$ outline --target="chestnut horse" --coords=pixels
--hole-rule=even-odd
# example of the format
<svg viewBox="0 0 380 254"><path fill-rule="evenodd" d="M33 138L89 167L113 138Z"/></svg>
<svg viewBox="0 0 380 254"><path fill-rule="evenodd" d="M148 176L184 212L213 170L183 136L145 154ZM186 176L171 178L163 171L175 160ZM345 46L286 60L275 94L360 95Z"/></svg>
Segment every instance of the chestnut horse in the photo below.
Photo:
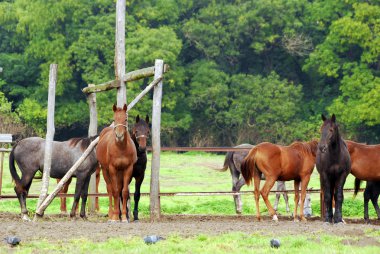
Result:
<svg viewBox="0 0 380 254"><path fill-rule="evenodd" d="M349 153L346 144L340 135L338 126L336 122L336 118L334 114L332 115L331 119L328 119L322 114L323 123L321 127L321 138L318 145L319 149L317 151L316 166L320 176L321 190L322 188L325 207L325 222L332 222L333 219L335 223L344 223L342 217L342 204L344 199L343 188L347 177L350 172L351 168L350 154ZM333 208L332 210L333 196L335 201L335 211L333 215Z"/></svg>
<svg viewBox="0 0 380 254"><path fill-rule="evenodd" d="M102 169L104 179L106 183L110 201L109 208L109 220L112 222L120 221L125 222L129 222L129 211L127 211L127 201L129 197L129 183L130 183L133 171L133 166L137 160L136 148L128 132L126 109L127 111L127 106L125 103L123 108L117 108L115 104L113 107L114 115L114 125L103 129L100 135L96 153L98 161ZM122 210L120 214L120 200L122 205Z"/></svg>
<svg viewBox="0 0 380 254"><path fill-rule="evenodd" d="M380 145L367 145L358 143L348 140L344 142L346 142L351 159L351 173L357 178L361 180L372 181L380 181Z"/></svg>
<svg viewBox="0 0 380 254"><path fill-rule="evenodd" d="M251 149L249 153L243 161L241 171L247 185L251 183L252 177L254 181L254 189L256 208L256 215L258 220L260 220L259 198L260 196L259 190L260 186L260 175L264 173L266 181L260 192L271 216L273 216L273 220L278 221L276 212L273 208L268 199L268 195L274 184L277 180L284 181L294 180L295 200L296 205L299 201L299 187L301 182L301 195L300 216L301 220L306 221L303 209L307 186L314 168L317 145L317 141L311 141L309 142L295 142L288 146L281 146L266 142L259 144ZM296 221L297 215L297 205L294 206L294 218Z"/></svg>

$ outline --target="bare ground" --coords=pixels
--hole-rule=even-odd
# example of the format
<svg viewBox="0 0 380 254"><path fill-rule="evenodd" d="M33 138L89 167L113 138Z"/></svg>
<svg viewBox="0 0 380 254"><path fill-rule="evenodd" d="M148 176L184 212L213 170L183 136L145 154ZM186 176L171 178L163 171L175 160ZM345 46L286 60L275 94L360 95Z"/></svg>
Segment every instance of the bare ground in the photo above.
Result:
<svg viewBox="0 0 380 254"><path fill-rule="evenodd" d="M69 241L73 239L88 239L95 242L102 241L115 237L129 237L131 236L142 237L149 235L159 235L164 237L175 234L185 237L189 237L201 234L216 235L232 232L242 232L250 234L258 234L267 235L271 237L279 237L287 235L301 235L316 236L320 234L330 234L345 237L344 244L365 246L368 245L380 247L380 238L379 234L368 235L369 232L375 232L380 230L380 223L375 221L370 225L364 224L364 220L346 220L347 224L343 225L339 224L337 225L325 224L318 218L312 218L305 222L295 222L289 217L279 217L280 222L272 222L269 217L264 217L262 221L258 221L252 216L220 216L198 215L184 215L162 216L160 222L151 223L148 218L144 218L138 222L109 224L106 217L98 215L90 215L87 221L80 219L73 220L59 215L47 215L42 219L37 222L23 222L18 214L6 213L0 213L0 237L15 235L22 238L22 242L45 239L50 242L63 241Z"/></svg>

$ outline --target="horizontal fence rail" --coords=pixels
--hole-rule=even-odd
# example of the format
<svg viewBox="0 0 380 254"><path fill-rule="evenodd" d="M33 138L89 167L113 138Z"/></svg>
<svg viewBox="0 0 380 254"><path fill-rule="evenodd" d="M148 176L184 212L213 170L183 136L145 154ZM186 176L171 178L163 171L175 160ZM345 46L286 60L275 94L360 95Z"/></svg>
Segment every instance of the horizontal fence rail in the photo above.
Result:
<svg viewBox="0 0 380 254"><path fill-rule="evenodd" d="M168 196L222 196L226 196L233 195L231 196L242 195L252 195L255 193L252 191L243 191L239 192L225 191L221 191L217 192L165 192L159 193L159 197ZM108 197L108 193L89 193L88 196L95 197ZM15 195L0 195L0 199L8 199L17 198L17 196ZM279 192L294 193L294 190L289 190L281 191L271 190L270 193L275 193ZM59 197L72 197L75 195L73 194L61 194L61 193L56 196ZM309 193L320 193L320 189L314 189L306 191ZM39 198L39 194L30 194L26 197L29 198ZM342 191L347 192L354 192L354 191L353 187L352 189L345 189ZM150 193L141 193L141 196L150 196ZM362 187L359 191L359 192L363 192L364 190ZM131 191L130 196L131 196L135 195Z"/></svg>

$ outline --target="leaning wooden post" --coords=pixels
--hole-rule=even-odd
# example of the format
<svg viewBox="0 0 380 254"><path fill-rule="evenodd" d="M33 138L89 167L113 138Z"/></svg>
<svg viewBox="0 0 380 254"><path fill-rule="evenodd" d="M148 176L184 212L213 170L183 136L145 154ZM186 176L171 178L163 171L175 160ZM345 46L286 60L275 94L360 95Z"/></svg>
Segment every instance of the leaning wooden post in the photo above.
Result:
<svg viewBox="0 0 380 254"><path fill-rule="evenodd" d="M58 64L50 64L49 82L48 103L47 129L47 131L45 144L44 165L41 191L37 206L37 210L39 208L43 200L46 198L48 190L50 177L51 162L52 152L52 147L55 130L54 123L55 99L55 90L57 78L57 72Z"/></svg>
<svg viewBox="0 0 380 254"><path fill-rule="evenodd" d="M150 218L151 222L158 221L160 218L159 179L160 159L160 152L161 148L160 143L160 134L161 112L162 90L162 79L154 88L153 100L152 119L152 156L151 173L150 196ZM155 72L154 79L157 79L163 76L163 60L156 59L155 64Z"/></svg>
<svg viewBox="0 0 380 254"><path fill-rule="evenodd" d="M124 82L125 70L125 18L126 4L126 0L117 0L116 7L116 21L115 44L115 57L114 61L116 82L120 84L117 90L117 107L122 108L127 101L125 81Z"/></svg>
<svg viewBox="0 0 380 254"><path fill-rule="evenodd" d="M36 217L40 217L44 215L43 214L48 205L51 203L54 198L60 191L63 187L63 186L78 168L92 151L98 143L99 141L99 137L98 137L94 140L93 140L78 160L69 170L57 185L55 189L53 191L42 203L37 209L36 212Z"/></svg>
<svg viewBox="0 0 380 254"><path fill-rule="evenodd" d="M88 96L88 100L90 116L90 122L88 132L88 136L91 137L97 135L97 119L96 98L96 93L90 93ZM96 172L94 172L91 176L91 178L89 186L89 193L92 194L96 193ZM88 212L95 212L95 200L98 198L91 195L88 199ZM87 86L91 87L95 86L94 84L90 84Z"/></svg>

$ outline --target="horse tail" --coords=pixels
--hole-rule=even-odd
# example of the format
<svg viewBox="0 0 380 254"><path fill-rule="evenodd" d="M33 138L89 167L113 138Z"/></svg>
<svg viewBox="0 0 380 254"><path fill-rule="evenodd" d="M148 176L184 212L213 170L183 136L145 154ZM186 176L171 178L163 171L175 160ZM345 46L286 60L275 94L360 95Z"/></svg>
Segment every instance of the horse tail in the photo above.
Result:
<svg viewBox="0 0 380 254"><path fill-rule="evenodd" d="M18 174L17 173L16 168L14 162L14 151L17 145L15 145L12 149L10 154L9 157L9 166L11 175L13 180L16 184L16 185L20 185L21 184L21 180Z"/></svg>
<svg viewBox="0 0 380 254"><path fill-rule="evenodd" d="M256 149L252 149L250 153L245 157L241 165L241 172L244 179L247 185L251 185L250 184L252 180L255 168L255 159Z"/></svg>
<svg viewBox="0 0 380 254"><path fill-rule="evenodd" d="M233 160L232 159L233 152L228 152L225 157L223 168L216 168L214 169L220 172L225 172L228 168L229 161Z"/></svg>
<svg viewBox="0 0 380 254"><path fill-rule="evenodd" d="M354 198L355 198L360 188L361 180L357 178L355 178L355 185L354 194Z"/></svg>

